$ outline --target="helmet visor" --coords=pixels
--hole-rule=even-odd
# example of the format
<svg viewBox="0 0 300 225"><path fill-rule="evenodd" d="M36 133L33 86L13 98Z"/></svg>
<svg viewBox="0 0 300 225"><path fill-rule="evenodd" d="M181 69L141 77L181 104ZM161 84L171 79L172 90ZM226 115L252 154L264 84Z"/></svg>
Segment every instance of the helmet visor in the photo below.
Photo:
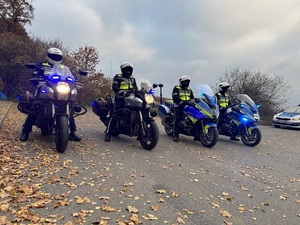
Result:
<svg viewBox="0 0 300 225"><path fill-rule="evenodd" d="M188 80L184 80L186 81L181 81L181 85L183 88L187 88L189 85L190 81Z"/></svg>
<svg viewBox="0 0 300 225"><path fill-rule="evenodd" d="M53 54L48 54L48 57L54 61L58 62L62 60L62 56L61 55Z"/></svg>
<svg viewBox="0 0 300 225"><path fill-rule="evenodd" d="M128 77L131 76L133 72L133 68L131 67L126 67L122 69L123 76L124 75Z"/></svg>

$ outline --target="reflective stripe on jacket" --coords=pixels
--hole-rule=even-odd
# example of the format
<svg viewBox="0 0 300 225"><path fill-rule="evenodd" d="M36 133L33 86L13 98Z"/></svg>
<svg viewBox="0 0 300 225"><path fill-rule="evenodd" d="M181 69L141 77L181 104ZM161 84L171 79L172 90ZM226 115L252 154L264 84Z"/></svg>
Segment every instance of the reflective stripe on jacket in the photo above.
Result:
<svg viewBox="0 0 300 225"><path fill-rule="evenodd" d="M229 97L228 93L226 93L223 95L219 92L217 93L218 97L219 105L221 108L226 108L228 106L229 102Z"/></svg>
<svg viewBox="0 0 300 225"><path fill-rule="evenodd" d="M179 85L175 87L178 89L179 97L181 101L187 101L191 99L191 89L189 88L185 89L187 90L182 89Z"/></svg>
<svg viewBox="0 0 300 225"><path fill-rule="evenodd" d="M119 89L122 90L131 90L133 89L133 85L131 81L131 79L125 78L121 75L123 74L119 74L118 76L117 74L118 78L121 78L122 80L119 84Z"/></svg>
<svg viewBox="0 0 300 225"><path fill-rule="evenodd" d="M48 75L49 75L52 69L52 66L48 63L42 63L43 75L47 76Z"/></svg>

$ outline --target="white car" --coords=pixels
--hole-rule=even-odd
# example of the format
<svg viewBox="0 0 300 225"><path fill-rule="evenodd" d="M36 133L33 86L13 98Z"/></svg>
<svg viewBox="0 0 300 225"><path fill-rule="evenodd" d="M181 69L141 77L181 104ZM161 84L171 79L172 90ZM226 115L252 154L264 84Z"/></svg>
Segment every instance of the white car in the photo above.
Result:
<svg viewBox="0 0 300 225"><path fill-rule="evenodd" d="M288 109L280 113L274 115L272 123L272 125L278 128L281 127L300 128L300 104L299 106L291 108Z"/></svg>

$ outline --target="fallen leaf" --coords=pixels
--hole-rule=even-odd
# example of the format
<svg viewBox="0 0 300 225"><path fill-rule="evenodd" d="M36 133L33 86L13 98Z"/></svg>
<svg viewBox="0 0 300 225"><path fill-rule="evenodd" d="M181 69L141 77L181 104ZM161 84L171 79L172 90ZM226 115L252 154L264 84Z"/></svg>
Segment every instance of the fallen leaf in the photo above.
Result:
<svg viewBox="0 0 300 225"><path fill-rule="evenodd" d="M246 210L245 209L243 206L239 206L241 207L238 207L238 211L242 213Z"/></svg>
<svg viewBox="0 0 300 225"><path fill-rule="evenodd" d="M102 205L102 210L108 212L113 212L116 210L114 208L106 205L104 205L103 207Z"/></svg>
<svg viewBox="0 0 300 225"><path fill-rule="evenodd" d="M228 212L224 210L220 210L220 214L225 217L230 218L233 216Z"/></svg>
<svg viewBox="0 0 300 225"><path fill-rule="evenodd" d="M161 194L167 193L166 192L166 191L161 189L160 189L155 192Z"/></svg>
<svg viewBox="0 0 300 225"><path fill-rule="evenodd" d="M285 200L289 197L282 195L281 195L280 198L281 200Z"/></svg>
<svg viewBox="0 0 300 225"><path fill-rule="evenodd" d="M146 214L146 216L141 216L146 220L156 220L159 219L152 214Z"/></svg>
<svg viewBox="0 0 300 225"><path fill-rule="evenodd" d="M131 213L137 213L140 211L138 209L132 206L127 206L126 209Z"/></svg>
<svg viewBox="0 0 300 225"><path fill-rule="evenodd" d="M180 217L177 217L177 222L180 224L185 224L184 220Z"/></svg>
<svg viewBox="0 0 300 225"><path fill-rule="evenodd" d="M158 206L156 205L152 205L151 208L153 211L157 211L158 210Z"/></svg>
<svg viewBox="0 0 300 225"><path fill-rule="evenodd" d="M214 202L213 202L210 204L214 207L212 208L219 208L220 207L218 203Z"/></svg>

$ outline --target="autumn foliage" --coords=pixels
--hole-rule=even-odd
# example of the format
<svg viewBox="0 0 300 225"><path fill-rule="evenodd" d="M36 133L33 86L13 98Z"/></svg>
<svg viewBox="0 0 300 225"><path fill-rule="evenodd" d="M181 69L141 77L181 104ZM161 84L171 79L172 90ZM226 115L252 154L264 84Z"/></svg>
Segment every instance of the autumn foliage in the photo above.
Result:
<svg viewBox="0 0 300 225"><path fill-rule="evenodd" d="M33 72L25 68L25 63L39 63L45 61L45 53L48 48L53 47L59 48L64 52L63 63L70 67L71 71L74 75L83 85L79 88L78 101L84 104L89 104L99 96L103 96L111 92L111 80L106 78L102 72L97 71L96 67L100 60L98 51L94 46L88 46L80 47L76 50L70 50L62 44L59 39L51 40L44 40L38 37L29 36L24 27L27 23L30 25L34 17L34 7L31 0L26 0L22 1L0 1L0 8L0 80L2 84L2 90L12 101L25 90L34 91L35 87L26 79ZM89 74L85 77L78 77L79 70L85 70Z"/></svg>

